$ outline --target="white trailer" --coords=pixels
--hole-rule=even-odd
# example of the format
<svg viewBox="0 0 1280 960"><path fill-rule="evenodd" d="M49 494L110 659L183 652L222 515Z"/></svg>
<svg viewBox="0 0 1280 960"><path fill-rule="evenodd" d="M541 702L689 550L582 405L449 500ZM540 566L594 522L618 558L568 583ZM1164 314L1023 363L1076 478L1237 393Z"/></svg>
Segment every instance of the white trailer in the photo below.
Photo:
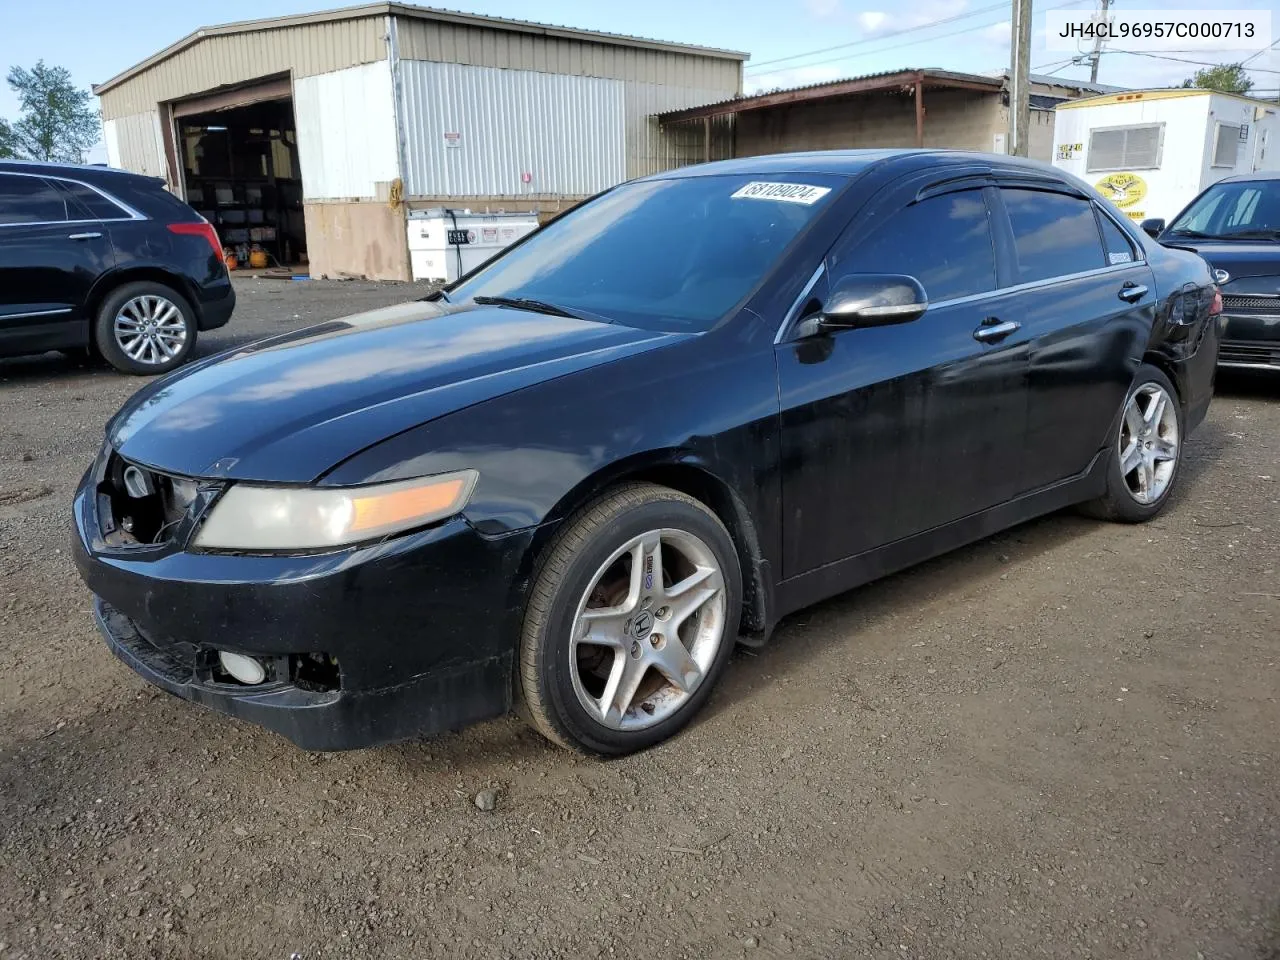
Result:
<svg viewBox="0 0 1280 960"><path fill-rule="evenodd" d="M1113 94L1062 103L1056 108L1053 164L1091 183L1129 217L1137 222L1154 218L1171 219L1206 186L1231 175L1280 168L1280 104L1201 89L1158 89Z"/></svg>

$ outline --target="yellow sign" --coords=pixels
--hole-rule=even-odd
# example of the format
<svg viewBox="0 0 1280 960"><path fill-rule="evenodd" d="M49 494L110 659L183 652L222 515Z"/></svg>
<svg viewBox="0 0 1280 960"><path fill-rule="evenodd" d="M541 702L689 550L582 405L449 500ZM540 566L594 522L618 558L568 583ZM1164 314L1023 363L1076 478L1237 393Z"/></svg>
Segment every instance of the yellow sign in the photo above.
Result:
<svg viewBox="0 0 1280 960"><path fill-rule="evenodd" d="M1094 185L1102 195L1120 208L1127 208L1143 200L1147 194L1147 183L1142 177L1132 173L1115 173L1105 176Z"/></svg>
<svg viewBox="0 0 1280 960"><path fill-rule="evenodd" d="M1140 222L1147 218L1145 210L1127 210L1125 211L1126 216L1132 220Z"/></svg>

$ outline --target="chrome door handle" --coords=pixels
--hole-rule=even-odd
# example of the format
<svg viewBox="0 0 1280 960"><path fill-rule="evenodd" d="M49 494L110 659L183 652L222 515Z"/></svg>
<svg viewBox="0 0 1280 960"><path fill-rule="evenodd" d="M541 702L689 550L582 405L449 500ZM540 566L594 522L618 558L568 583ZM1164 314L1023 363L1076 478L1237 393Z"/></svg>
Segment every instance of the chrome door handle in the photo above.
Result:
<svg viewBox="0 0 1280 960"><path fill-rule="evenodd" d="M999 321L994 318L990 318L975 330L973 334L974 339L986 343L998 342L1020 329L1021 325L1018 321Z"/></svg>
<svg viewBox="0 0 1280 960"><path fill-rule="evenodd" d="M75 240L83 240L100 238L103 235L99 232L83 232L69 235L68 239Z"/></svg>
<svg viewBox="0 0 1280 960"><path fill-rule="evenodd" d="M1133 303L1141 299L1148 292L1148 288L1144 285L1130 283L1126 283L1118 293L1119 298L1129 303Z"/></svg>

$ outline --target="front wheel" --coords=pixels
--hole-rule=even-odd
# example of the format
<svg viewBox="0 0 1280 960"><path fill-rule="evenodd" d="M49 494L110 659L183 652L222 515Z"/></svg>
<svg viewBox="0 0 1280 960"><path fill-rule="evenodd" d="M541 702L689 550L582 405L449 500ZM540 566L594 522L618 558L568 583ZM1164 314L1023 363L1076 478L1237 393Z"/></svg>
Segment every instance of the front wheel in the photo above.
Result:
<svg viewBox="0 0 1280 960"><path fill-rule="evenodd" d="M1183 413L1175 389L1169 379L1159 368L1144 363L1140 368L1125 401L1116 437L1108 453L1107 491L1104 496L1083 506L1086 512L1102 519L1132 523L1143 522L1156 516L1168 501L1180 468L1185 431Z"/></svg>
<svg viewBox="0 0 1280 960"><path fill-rule="evenodd" d="M685 726L706 700L724 668L736 638L741 608L741 576L735 546L721 521L702 503L677 491L650 484L630 484L603 496L569 520L540 562L530 594L520 646L519 695L535 727L550 740L583 752L604 756L626 754L659 743Z"/></svg>
<svg viewBox="0 0 1280 960"><path fill-rule="evenodd" d="M196 314L188 301L172 288L157 282L141 281L124 284L107 295L100 307L94 328L94 344L101 356L119 371L137 375L152 375L168 372L186 360L194 347L197 330Z"/></svg>

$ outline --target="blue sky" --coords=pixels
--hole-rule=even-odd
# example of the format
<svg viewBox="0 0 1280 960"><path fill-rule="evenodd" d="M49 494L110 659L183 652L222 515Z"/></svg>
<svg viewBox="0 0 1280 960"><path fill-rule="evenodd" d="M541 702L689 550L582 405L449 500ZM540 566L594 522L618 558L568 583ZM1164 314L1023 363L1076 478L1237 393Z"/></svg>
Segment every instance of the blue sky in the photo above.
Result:
<svg viewBox="0 0 1280 960"><path fill-rule="evenodd" d="M938 67L980 73L1000 71L1008 63L1009 4L983 0L745 0L733 3L645 0L641 3L593 0L448 0L453 9L748 51L753 55L746 67L746 90L777 88L905 67ZM76 81L84 86L105 80L202 25L331 8L341 4L324 0L222 0L213 4L186 4L165 0L42 0L0 0L0 72L40 60L69 67ZM1197 68L1192 64L1116 53L1104 57L1099 81L1133 87L1175 84ZM1058 70L1059 77L1087 78L1087 68L1061 65L1068 54L1044 52L1044 13L1054 7L1091 13L1096 0L1036 0L1032 66ZM1117 0L1113 9L1269 9L1280 32L1280 0ZM1250 63L1258 88L1280 89L1280 52L1267 52ZM16 100L6 86L0 89L0 117L15 117ZM1235 61L1248 54L1172 53L1167 56ZM854 44L831 52L764 63L842 44Z"/></svg>

